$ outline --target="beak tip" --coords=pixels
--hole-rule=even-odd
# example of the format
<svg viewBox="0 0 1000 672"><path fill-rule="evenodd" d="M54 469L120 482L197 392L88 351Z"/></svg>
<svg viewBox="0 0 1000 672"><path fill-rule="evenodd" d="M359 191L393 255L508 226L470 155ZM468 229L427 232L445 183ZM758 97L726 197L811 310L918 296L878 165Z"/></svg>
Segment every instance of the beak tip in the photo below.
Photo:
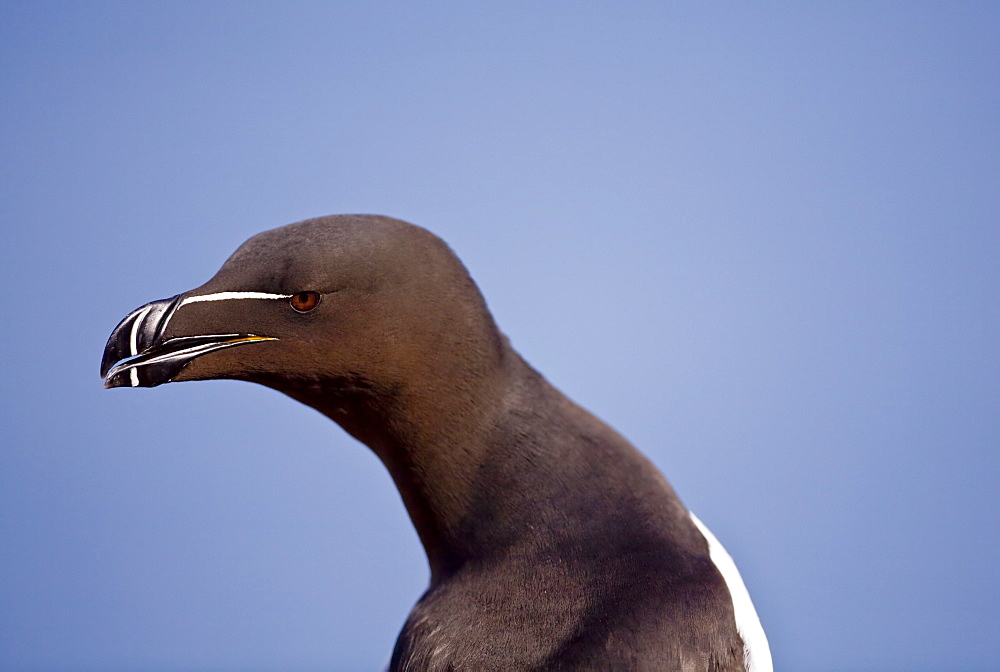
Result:
<svg viewBox="0 0 1000 672"><path fill-rule="evenodd" d="M180 301L181 294L173 297L150 302L133 311L120 321L113 331L106 344L102 358L100 371L105 389L118 387L152 386L146 381L136 381L136 372L135 368L114 369L122 362L139 354L147 352L162 340L162 332L165 324Z"/></svg>
<svg viewBox="0 0 1000 672"><path fill-rule="evenodd" d="M112 388L128 386L129 382L127 376L123 376L121 372L104 375L102 383L104 389L112 389Z"/></svg>

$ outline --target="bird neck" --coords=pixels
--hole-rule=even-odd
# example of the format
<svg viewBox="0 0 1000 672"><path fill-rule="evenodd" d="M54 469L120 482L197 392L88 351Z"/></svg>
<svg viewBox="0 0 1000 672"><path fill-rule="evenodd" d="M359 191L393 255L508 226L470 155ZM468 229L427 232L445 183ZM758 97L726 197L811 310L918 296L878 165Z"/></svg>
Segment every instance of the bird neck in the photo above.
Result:
<svg viewBox="0 0 1000 672"><path fill-rule="evenodd" d="M408 377L407 385L381 384L362 378L328 380L322 384L288 388L286 380L278 389L324 414L374 451L390 473L424 547L432 573L432 582L449 575L471 558L483 553L470 529L470 511L474 500L482 500L482 469L487 460L495 457L497 427L524 385L548 384L504 342L499 357L493 363L468 367L459 374L430 364L422 375Z"/></svg>

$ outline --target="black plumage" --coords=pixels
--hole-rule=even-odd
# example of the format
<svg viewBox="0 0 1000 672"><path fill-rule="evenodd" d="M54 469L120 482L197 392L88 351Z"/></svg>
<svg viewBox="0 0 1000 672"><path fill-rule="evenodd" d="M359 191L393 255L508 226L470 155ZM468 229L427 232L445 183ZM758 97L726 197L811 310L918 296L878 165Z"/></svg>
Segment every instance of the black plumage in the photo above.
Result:
<svg viewBox="0 0 1000 672"><path fill-rule="evenodd" d="M463 265L444 243L424 229L392 219L372 216L338 216L310 220L262 233L240 247L209 282L194 290L135 310L112 332L101 368L108 386L152 386L171 381L229 378L264 384L320 411L372 449L390 471L426 551L431 571L430 586L405 623L392 656L392 670L746 670L745 650L729 586L713 559L709 543L660 472L620 435L555 389L517 354L497 328L482 297Z"/></svg>

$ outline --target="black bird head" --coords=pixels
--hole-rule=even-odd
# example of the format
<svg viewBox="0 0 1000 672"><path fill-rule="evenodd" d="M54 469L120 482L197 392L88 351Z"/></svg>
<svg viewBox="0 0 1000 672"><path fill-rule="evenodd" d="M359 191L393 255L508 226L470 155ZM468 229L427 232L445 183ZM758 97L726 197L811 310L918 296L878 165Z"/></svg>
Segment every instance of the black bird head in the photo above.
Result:
<svg viewBox="0 0 1000 672"><path fill-rule="evenodd" d="M200 287L135 309L114 330L105 349L101 369L105 387L153 387L167 382L213 379L236 379L267 385L323 413L375 452L391 472L434 567L443 565L449 549L439 520L446 515L455 520L463 515L463 498L473 482L476 462L460 459L480 439L479 432L489 426L507 391L509 366L525 366L496 327L480 293L462 263L442 240L418 226L379 216L340 215L309 220L261 233L240 246L211 280ZM449 473L430 480L427 471L442 468Z"/></svg>
<svg viewBox="0 0 1000 672"><path fill-rule="evenodd" d="M464 267L443 241L421 228L393 219L374 216L332 216L301 222L261 233L240 246L211 280L196 289L145 305L128 314L111 333L100 368L106 387L153 387L167 382L227 378L263 383L300 399L327 391L378 386L384 392L431 375L454 373L433 368L482 367L483 360L495 360L502 343L485 304ZM449 357L435 356L446 349Z"/></svg>

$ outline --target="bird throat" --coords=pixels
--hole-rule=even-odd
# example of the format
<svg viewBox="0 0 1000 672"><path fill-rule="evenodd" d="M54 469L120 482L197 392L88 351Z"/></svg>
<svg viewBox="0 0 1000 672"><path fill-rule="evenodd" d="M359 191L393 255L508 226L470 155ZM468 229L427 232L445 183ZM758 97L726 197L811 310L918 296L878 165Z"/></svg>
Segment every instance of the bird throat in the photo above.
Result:
<svg viewBox="0 0 1000 672"><path fill-rule="evenodd" d="M476 549L469 549L467 528L469 503L482 494L473 492L477 473L486 454L493 422L489 417L472 417L488 409L496 409L499 404L481 403L482 391L466 390L468 396L450 395L453 404L442 404L441 396L432 394L435 390L387 388L360 378L342 379L297 384L283 378L275 381L260 381L313 408L336 422L350 435L370 448L389 471L425 550L431 570L431 585L456 571Z"/></svg>

